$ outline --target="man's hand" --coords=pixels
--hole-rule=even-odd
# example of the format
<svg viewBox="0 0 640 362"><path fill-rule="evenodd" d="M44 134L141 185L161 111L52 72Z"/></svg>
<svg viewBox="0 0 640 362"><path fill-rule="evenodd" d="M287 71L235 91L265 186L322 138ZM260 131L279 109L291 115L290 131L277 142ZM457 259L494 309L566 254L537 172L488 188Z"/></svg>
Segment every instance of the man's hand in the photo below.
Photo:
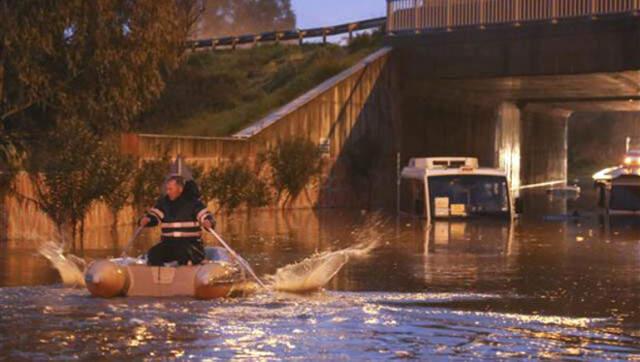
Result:
<svg viewBox="0 0 640 362"><path fill-rule="evenodd" d="M140 221L140 226L142 227L146 227L150 222L151 221L149 217L143 217Z"/></svg>
<svg viewBox="0 0 640 362"><path fill-rule="evenodd" d="M212 229L213 227L213 226L210 220L204 220L202 223L202 227L206 229Z"/></svg>

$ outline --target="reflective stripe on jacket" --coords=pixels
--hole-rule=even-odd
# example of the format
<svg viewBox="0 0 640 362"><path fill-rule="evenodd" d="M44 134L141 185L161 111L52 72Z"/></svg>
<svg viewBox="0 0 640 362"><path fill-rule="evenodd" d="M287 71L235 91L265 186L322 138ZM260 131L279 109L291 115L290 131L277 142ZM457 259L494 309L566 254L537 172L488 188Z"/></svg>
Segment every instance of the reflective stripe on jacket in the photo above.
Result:
<svg viewBox="0 0 640 362"><path fill-rule="evenodd" d="M156 202L155 206L147 211L146 216L150 218L151 222L147 225L148 227L161 226L161 231L162 241L182 240L199 241L202 235L201 226L204 221L208 220L215 226L215 221L212 214L207 209L203 202L198 199L187 197L184 194L175 200L171 200L166 196L162 197Z"/></svg>

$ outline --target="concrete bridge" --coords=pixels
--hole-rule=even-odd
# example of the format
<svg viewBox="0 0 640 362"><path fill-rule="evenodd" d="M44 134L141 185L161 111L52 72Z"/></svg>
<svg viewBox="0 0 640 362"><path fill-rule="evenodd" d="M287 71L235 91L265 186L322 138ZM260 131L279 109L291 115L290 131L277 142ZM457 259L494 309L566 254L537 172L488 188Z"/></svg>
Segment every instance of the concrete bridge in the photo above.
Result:
<svg viewBox="0 0 640 362"><path fill-rule="evenodd" d="M640 36L639 1L620 0L392 0L388 2L388 41L394 50L395 76L401 80L397 93L402 127L402 154L406 157L421 154L477 154L482 162L508 169L515 185L567 179L567 124L575 113L593 111L640 111Z"/></svg>

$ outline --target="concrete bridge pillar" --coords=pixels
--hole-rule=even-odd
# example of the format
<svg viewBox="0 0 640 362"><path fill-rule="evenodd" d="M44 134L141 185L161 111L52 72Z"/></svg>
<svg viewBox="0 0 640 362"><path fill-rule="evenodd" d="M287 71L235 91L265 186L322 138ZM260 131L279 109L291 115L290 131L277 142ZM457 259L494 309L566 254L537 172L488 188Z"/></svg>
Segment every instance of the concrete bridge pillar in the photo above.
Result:
<svg viewBox="0 0 640 362"><path fill-rule="evenodd" d="M507 174L512 190L521 186L521 153L522 131L522 122L521 118L522 114L519 107L515 104L511 102L504 102L498 106L496 113L495 140L495 158L494 166L504 170Z"/></svg>
<svg viewBox="0 0 640 362"><path fill-rule="evenodd" d="M567 177L568 133L568 121L573 111L560 108L555 108L539 105L528 105L523 109L521 143L521 177L523 185L527 185L555 181L566 181Z"/></svg>

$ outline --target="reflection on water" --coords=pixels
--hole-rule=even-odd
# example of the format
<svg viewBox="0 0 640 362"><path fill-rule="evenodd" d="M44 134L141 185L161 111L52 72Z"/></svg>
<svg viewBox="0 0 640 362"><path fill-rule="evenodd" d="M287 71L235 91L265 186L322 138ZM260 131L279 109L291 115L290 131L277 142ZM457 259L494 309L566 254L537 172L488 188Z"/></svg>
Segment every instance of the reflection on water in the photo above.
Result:
<svg viewBox="0 0 640 362"><path fill-rule="evenodd" d="M287 295L262 295L247 299L210 302L187 300L159 300L137 299L107 301L90 298L78 290L37 287L28 290L24 287L5 290L2 294L2 321L19 329L28 329L30 333L0 336L4 357L34 359L46 357L68 359L168 357L195 358L309 358L333 360L345 360L355 356L361 359L384 359L399 357L451 356L462 359L477 357L520 358L537 357L557 359L570 357L621 358L638 353L638 335L621 328L607 318L552 316L459 309L447 307L446 302L457 301L489 302L501 296L473 293L404 293L382 292L358 293L333 291L301 298Z"/></svg>
<svg viewBox="0 0 640 362"><path fill-rule="evenodd" d="M331 360L409 358L426 359L436 357L466 360L474 358L631 359L640 356L640 225L633 219L603 223L585 196L570 202L541 193L525 197L526 216L512 226L500 223L436 223L430 228L418 221L406 219L390 224L379 247L372 250L366 259L353 258L328 284L325 291L302 296L283 293L261 293L245 298L209 302L181 299L124 298L109 300L90 298L84 290L63 288L55 271L33 251L0 250L0 290L0 324L13 333L0 332L0 355L9 359L88 358L230 358L269 359L290 358ZM281 267L330 250L338 250L359 244L366 218L358 212L326 211L257 212L221 221L219 229L229 243L254 266L259 276L272 275ZM155 235L148 232L135 247L140 251L152 244ZM84 253L86 258L119 255L121 250Z"/></svg>

